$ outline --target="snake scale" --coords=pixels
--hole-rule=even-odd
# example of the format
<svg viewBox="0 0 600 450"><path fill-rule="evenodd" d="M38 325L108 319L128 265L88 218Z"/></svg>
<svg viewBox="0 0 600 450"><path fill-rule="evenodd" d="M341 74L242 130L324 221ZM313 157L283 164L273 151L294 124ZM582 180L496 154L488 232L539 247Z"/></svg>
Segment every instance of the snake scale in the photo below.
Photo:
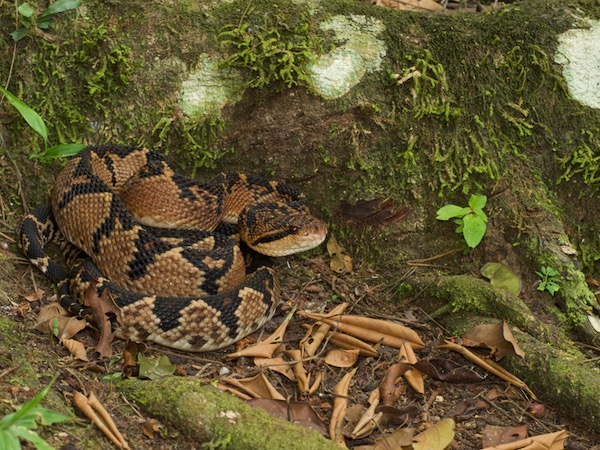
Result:
<svg viewBox="0 0 600 450"><path fill-rule="evenodd" d="M107 289L120 312L120 323L116 331L117 336L139 342L147 340L177 349L191 351L210 351L232 344L263 326L274 315L280 291L277 275L271 267L264 265L247 274L245 260L239 245L229 236L219 231L237 223L238 238L254 251L270 256L283 256L314 248L324 241L327 231L325 223L311 214L305 197L292 187L273 181L237 173L221 174L207 182L196 181L177 173L163 156L151 149L112 145L88 147L71 159L57 177L51 193L51 205L32 210L22 221L19 234L22 250L28 259L58 285L61 303L71 311L80 312L85 289L92 282L100 293ZM70 274L46 253L45 246L52 241L66 243L62 251L71 246L82 251L89 259L81 265L76 275Z"/></svg>

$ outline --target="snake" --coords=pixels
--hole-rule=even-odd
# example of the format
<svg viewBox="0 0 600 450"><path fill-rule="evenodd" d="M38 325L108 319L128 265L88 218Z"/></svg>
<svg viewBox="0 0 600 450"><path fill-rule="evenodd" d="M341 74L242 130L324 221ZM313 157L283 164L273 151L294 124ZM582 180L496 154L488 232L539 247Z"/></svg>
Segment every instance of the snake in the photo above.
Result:
<svg viewBox="0 0 600 450"><path fill-rule="evenodd" d="M70 159L56 177L50 193L50 204L36 208L24 216L18 232L21 249L30 262L57 285L60 303L74 314L86 313L85 294L90 285L101 295L106 291L119 312L115 335L136 342L150 341L175 349L196 352L212 351L232 344L261 328L273 317L281 297L281 289L277 273L270 263L248 269L244 248L268 258L286 256L317 247L325 240L327 224L311 213L306 197L295 188L277 181L237 172L220 174L207 181L199 181L178 173L167 157L154 150L143 147L105 144L87 147ZM62 263L48 255L47 245L55 242L66 256L82 253L86 258L70 274Z"/></svg>

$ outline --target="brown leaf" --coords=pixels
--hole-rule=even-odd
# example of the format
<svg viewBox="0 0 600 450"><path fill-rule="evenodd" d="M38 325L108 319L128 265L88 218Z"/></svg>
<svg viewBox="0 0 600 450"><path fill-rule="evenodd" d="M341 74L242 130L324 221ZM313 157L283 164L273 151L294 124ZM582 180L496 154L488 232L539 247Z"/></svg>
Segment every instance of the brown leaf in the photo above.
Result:
<svg viewBox="0 0 600 450"><path fill-rule="evenodd" d="M406 390L405 386L396 387L397 380L404 375L405 372L411 369L411 365L404 363L397 363L392 365L388 368L380 385L379 389L382 405L393 405Z"/></svg>
<svg viewBox="0 0 600 450"><path fill-rule="evenodd" d="M450 445L454 438L454 429L455 425L454 420L450 418L445 418L431 427L413 437L414 442L413 447L414 450L444 450Z"/></svg>
<svg viewBox="0 0 600 450"><path fill-rule="evenodd" d="M313 409L310 404L303 402L289 402L285 400L261 399L252 399L247 403L264 410L273 416L317 431L323 435L327 436L327 430L325 425Z"/></svg>
<svg viewBox="0 0 600 450"><path fill-rule="evenodd" d="M85 320L67 315L67 311L57 303L54 302L47 305L40 310L36 318L36 322L35 329L46 333L50 333L54 335L61 341L65 339L70 339L80 331L85 328L87 324Z"/></svg>
<svg viewBox="0 0 600 450"><path fill-rule="evenodd" d="M420 410L416 405L408 405L402 408L398 408L391 406L381 405L376 408L376 413L381 413L382 415L380 422L381 427L393 427L395 428L402 427L411 422L419 414Z"/></svg>
<svg viewBox="0 0 600 450"><path fill-rule="evenodd" d="M122 323L120 310L109 297L109 292L107 288L103 290L101 297L98 296L96 287L92 284L88 288L85 293L83 302L85 306L89 307L92 313L92 316L96 325L100 331L100 336L95 350L104 358L108 358L112 357L112 351L111 344L114 337L112 330L112 326L109 315L113 315L117 317L117 321L120 325Z"/></svg>
<svg viewBox="0 0 600 450"><path fill-rule="evenodd" d="M76 358L83 361L88 361L88 359L84 344L74 339L63 339L61 342L64 347L68 349L71 354Z"/></svg>
<svg viewBox="0 0 600 450"><path fill-rule="evenodd" d="M532 449L557 450L563 450L565 441L569 435L566 431L562 430L557 432L540 435L527 438L507 444L503 444L491 447L484 448L483 450L514 450L531 448Z"/></svg>
<svg viewBox="0 0 600 450"><path fill-rule="evenodd" d="M375 5L395 9L417 11L439 12L443 10L443 6L434 0L376 0Z"/></svg>
<svg viewBox="0 0 600 450"><path fill-rule="evenodd" d="M440 358L433 358L426 360L421 360L414 364L417 369L437 380L454 383L474 383L481 382L485 377L480 375L468 367L460 365L452 360Z"/></svg>
<svg viewBox="0 0 600 450"><path fill-rule="evenodd" d="M150 419L145 421L142 425L142 431L145 436L152 440L156 440L157 434L159 435L163 427L156 419Z"/></svg>
<svg viewBox="0 0 600 450"><path fill-rule="evenodd" d="M382 225L398 221L405 217L410 210L409 208L403 208L399 209L390 199L384 199L379 198L371 200L359 200L353 205L346 203L342 204L342 217L349 222L362 225L369 225L373 226Z"/></svg>
<svg viewBox="0 0 600 450"><path fill-rule="evenodd" d="M358 338L373 342L380 343L396 348L401 348L405 341L409 342L413 349L417 350L424 347L424 343L415 331L398 323L356 315L348 315L332 316L328 314L323 314L311 313L300 311L299 313L314 320L318 320L331 325L339 331L349 334Z"/></svg>
<svg viewBox="0 0 600 450"><path fill-rule="evenodd" d="M525 354L520 348L507 323L503 321L492 324L482 324L476 326L466 333L463 337L477 343L469 346L480 346L490 349L496 360L498 360L507 355L517 355L524 359Z"/></svg>
<svg viewBox="0 0 600 450"><path fill-rule="evenodd" d="M339 273L351 273L353 268L352 265L352 260L350 256L346 254L345 250L337 241L333 235L331 235L327 243L327 250L330 256L331 256L330 267L334 272Z"/></svg>
<svg viewBox="0 0 600 450"><path fill-rule="evenodd" d="M407 370L403 375L406 380L415 392L422 394L424 393L424 384L423 375L416 367L415 369ZM417 362L417 358L412 347L409 343L405 341L402 347L400 348L398 357L399 361L405 361L413 365Z"/></svg>
<svg viewBox="0 0 600 450"><path fill-rule="evenodd" d="M285 400L285 398L279 393L262 372L253 377L244 379L226 378L221 378L220 381L228 384L244 392L254 398L267 398L272 399Z"/></svg>
<svg viewBox="0 0 600 450"><path fill-rule="evenodd" d="M516 427L507 427L488 425L484 427L482 439L482 445L485 447L496 446L496 445L509 443L524 439L528 437L528 426L524 424Z"/></svg>
<svg viewBox="0 0 600 450"><path fill-rule="evenodd" d="M358 361L359 350L345 350L333 349L328 352L324 359L324 362L334 367L345 368L351 367Z"/></svg>
<svg viewBox="0 0 600 450"><path fill-rule="evenodd" d="M282 357L270 358L265 358L255 357L253 361L257 367L261 367L277 372L281 374L293 382L295 380L295 376L289 362L285 361Z"/></svg>
<svg viewBox="0 0 600 450"><path fill-rule="evenodd" d="M330 331L331 325L320 323L322 324L317 323L318 327L313 326L308 328L307 332L300 342L300 349L302 350L302 354L306 357L311 357L315 355L318 348ZM334 308L331 312L333 314L342 314L349 305L349 303L345 302Z"/></svg>
<svg viewBox="0 0 600 450"><path fill-rule="evenodd" d="M333 391L335 398L329 425L329 436L331 440L339 445L345 446L345 440L342 432L343 428L343 424L348 402L348 393L350 382L357 370L356 368L344 375L344 376L336 385Z"/></svg>
<svg viewBox="0 0 600 450"><path fill-rule="evenodd" d="M302 361L302 354L300 350L296 349L285 350L285 354L294 362L292 366L293 371L297 381L299 389L302 395L307 394L310 390L309 379L309 375L305 368Z"/></svg>
<svg viewBox="0 0 600 450"><path fill-rule="evenodd" d="M39 288L38 287L35 291L29 294L25 295L23 295L23 298L29 302L33 302L42 300L44 298L45 292L45 291Z"/></svg>

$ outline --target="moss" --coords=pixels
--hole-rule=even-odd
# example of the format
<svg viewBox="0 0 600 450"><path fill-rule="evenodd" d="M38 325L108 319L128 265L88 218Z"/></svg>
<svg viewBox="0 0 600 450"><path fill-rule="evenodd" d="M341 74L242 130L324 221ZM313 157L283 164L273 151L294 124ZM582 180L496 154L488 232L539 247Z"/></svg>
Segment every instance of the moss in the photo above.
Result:
<svg viewBox="0 0 600 450"><path fill-rule="evenodd" d="M314 431L271 417L265 412L259 409L253 408L231 395L220 392L210 385L202 384L195 380L173 377L168 377L153 382L136 380L126 380L119 385L124 394L138 403L147 411L154 415L159 415L174 424L185 433L192 435L201 443L212 442L228 442L227 449L300 449L305 450L316 449L335 449L335 445Z"/></svg>

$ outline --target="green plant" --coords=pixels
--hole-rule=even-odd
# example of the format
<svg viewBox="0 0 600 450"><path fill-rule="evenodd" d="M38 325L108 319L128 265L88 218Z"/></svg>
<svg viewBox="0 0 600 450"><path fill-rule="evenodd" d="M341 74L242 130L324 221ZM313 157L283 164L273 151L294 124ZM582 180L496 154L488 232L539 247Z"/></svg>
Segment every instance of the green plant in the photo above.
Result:
<svg viewBox="0 0 600 450"><path fill-rule="evenodd" d="M58 0L53 3L40 15L36 15L34 9L30 4L26 2L17 7L18 21L20 27L10 34L16 43L28 35L31 30L44 30L52 28L52 21L55 15L64 12L75 9L80 6L80 0Z"/></svg>
<svg viewBox="0 0 600 450"><path fill-rule="evenodd" d="M7 450L21 450L20 438L30 442L39 450L52 450L52 447L43 440L36 432L38 425L45 426L62 422L70 419L69 417L57 412L37 406L47 394L54 382L54 380L34 397L23 405L16 411L3 417L0 421L0 448Z"/></svg>
<svg viewBox="0 0 600 450"><path fill-rule="evenodd" d="M80 144L61 144L50 147L47 146L48 134L47 127L43 119L30 107L6 89L0 87L0 91L18 111L32 129L43 138L45 146L45 151L43 156L47 158L54 158L60 156L71 156L78 153L86 145ZM39 157L40 155L33 155Z"/></svg>
<svg viewBox="0 0 600 450"><path fill-rule="evenodd" d="M560 289L560 285L561 279L560 279L558 271L553 268L549 266L542 266L540 270L535 273L540 277L541 281L536 290L543 291L548 291L552 295Z"/></svg>
<svg viewBox="0 0 600 450"><path fill-rule="evenodd" d="M253 76L247 84L250 87L262 87L275 80L280 80L288 87L307 81L306 64L315 58L311 47L315 44L309 40L309 17L305 14L301 15L299 23L293 26L287 25L285 17L277 15L270 20L266 17L261 25L253 24L246 20L253 10L248 10L240 21L239 25L225 25L217 37L221 43L234 51L232 55L224 61L224 65L232 67L240 67L249 70Z"/></svg>
<svg viewBox="0 0 600 450"><path fill-rule="evenodd" d="M451 219L455 219L454 221L458 226L456 230L457 233L462 233L467 244L471 248L475 248L481 241L485 234L488 220L487 216L483 211L487 201L487 197L483 195L471 195L467 207L461 207L456 205L450 204L444 206L437 211L436 219L444 221Z"/></svg>

